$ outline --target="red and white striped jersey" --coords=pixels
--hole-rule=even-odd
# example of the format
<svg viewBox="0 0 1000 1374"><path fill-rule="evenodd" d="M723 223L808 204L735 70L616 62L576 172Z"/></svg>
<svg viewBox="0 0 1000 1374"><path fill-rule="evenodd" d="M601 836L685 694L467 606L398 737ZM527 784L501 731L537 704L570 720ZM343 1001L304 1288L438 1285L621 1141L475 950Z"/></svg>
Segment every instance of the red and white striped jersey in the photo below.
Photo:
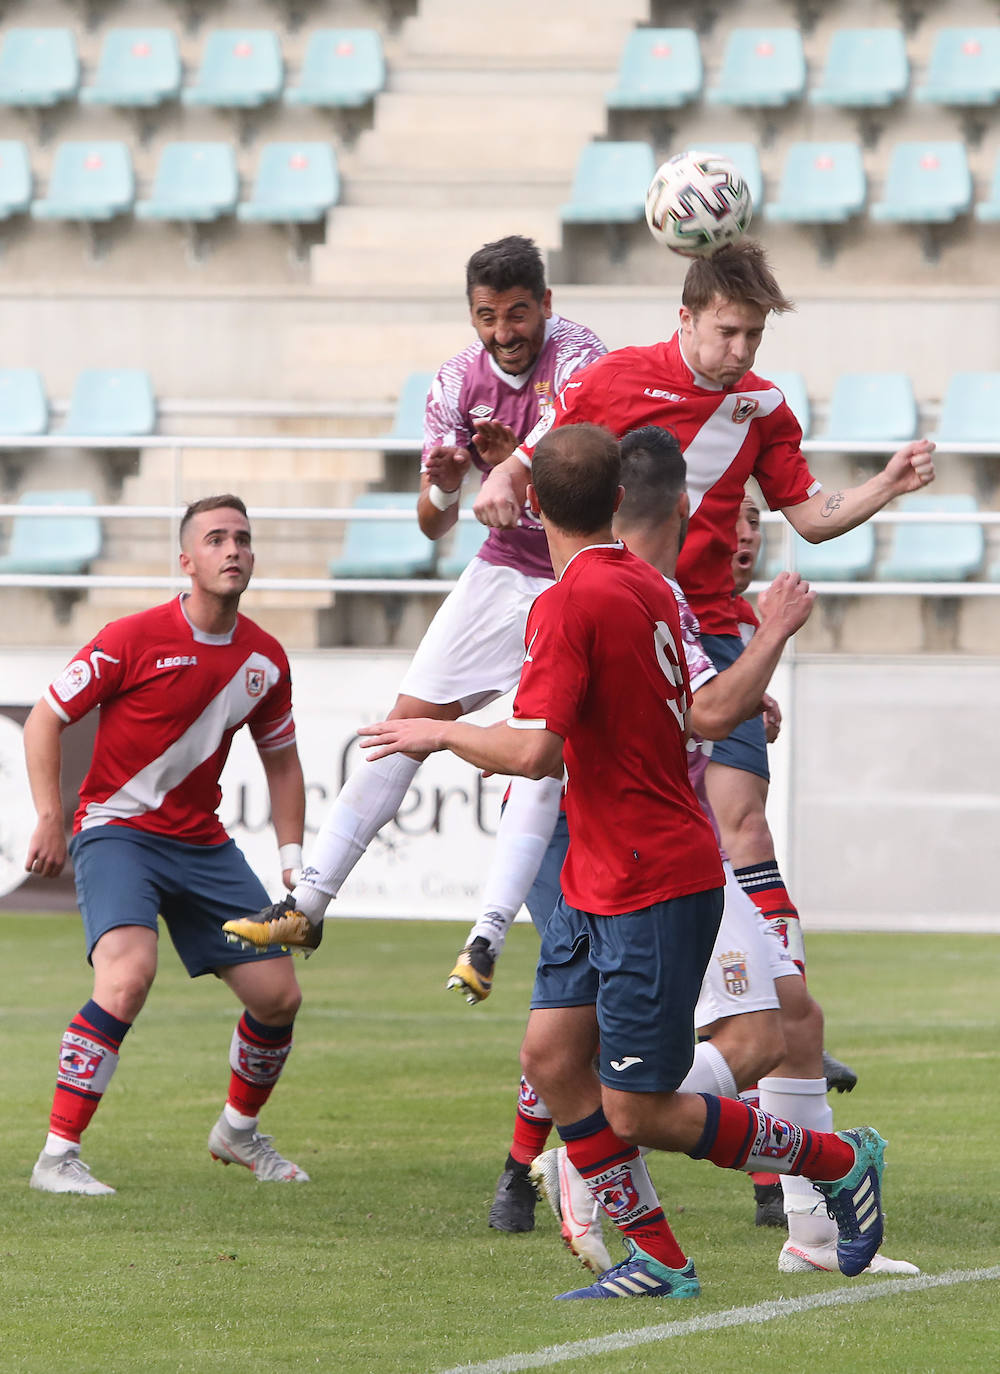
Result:
<svg viewBox="0 0 1000 1374"><path fill-rule="evenodd" d="M109 623L84 647L45 691L44 700L68 724L101 707L94 752L74 819L74 833L102 825L121 825L195 844L221 844L228 838L216 813L221 797L219 781L235 731L247 723L260 752L295 743L289 664L279 642L241 614L227 635L209 635L190 625L180 597L168 603Z"/></svg>

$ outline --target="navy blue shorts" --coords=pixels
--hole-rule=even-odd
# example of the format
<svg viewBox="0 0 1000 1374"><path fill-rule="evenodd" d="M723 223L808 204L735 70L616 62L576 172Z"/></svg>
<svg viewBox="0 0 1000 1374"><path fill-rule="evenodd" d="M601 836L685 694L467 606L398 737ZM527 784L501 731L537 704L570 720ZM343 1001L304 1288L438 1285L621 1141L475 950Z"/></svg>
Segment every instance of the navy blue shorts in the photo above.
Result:
<svg viewBox="0 0 1000 1374"><path fill-rule="evenodd" d="M764 721L760 714L737 726L727 739L713 742L711 761L754 774L769 782L769 771ZM718 671L721 672L733 664L743 651L744 644L738 635L718 635L702 634L701 643Z"/></svg>
<svg viewBox="0 0 1000 1374"><path fill-rule="evenodd" d="M543 934L546 924L561 895L561 872L569 844L568 824L565 811L561 809L557 821L555 829L544 856L537 875L526 900L529 913L539 935Z"/></svg>
<svg viewBox="0 0 1000 1374"><path fill-rule="evenodd" d="M270 898L232 838L217 846L196 846L120 826L105 826L76 834L70 842L78 899L84 926L88 962L99 938L113 928L135 924L158 931L157 917L161 914L178 954L191 978L225 967L269 957L287 957L279 949L260 954L229 943L221 930L223 922L255 912L268 905Z"/></svg>
<svg viewBox="0 0 1000 1374"><path fill-rule="evenodd" d="M548 921L543 936L531 1004L533 1009L595 1005L600 1037L600 1081L620 1091L663 1092L676 1090L690 1069L695 1048L694 1011L722 917L723 888L667 900L636 912L613 916L594 915L572 908L561 897Z"/></svg>

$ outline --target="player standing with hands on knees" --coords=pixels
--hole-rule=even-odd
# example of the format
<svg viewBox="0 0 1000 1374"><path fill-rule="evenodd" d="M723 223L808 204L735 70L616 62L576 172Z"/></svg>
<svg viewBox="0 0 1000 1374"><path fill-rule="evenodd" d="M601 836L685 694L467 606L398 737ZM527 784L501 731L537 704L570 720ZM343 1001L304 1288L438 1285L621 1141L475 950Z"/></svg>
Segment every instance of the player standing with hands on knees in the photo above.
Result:
<svg viewBox="0 0 1000 1374"><path fill-rule="evenodd" d="M63 1037L48 1135L30 1181L40 1191L100 1196L116 1191L95 1178L80 1157L80 1142L117 1067L121 1046L156 977L159 914L191 978L214 972L245 1008L232 1035L228 1100L207 1141L214 1159L247 1167L259 1181L307 1182L305 1170L281 1156L257 1130L258 1118L287 1061L301 995L290 957L275 953L266 957L233 948L221 931L226 918L266 900L265 890L218 819L219 781L235 731L248 724L265 772L285 884L301 864L305 801L302 771L296 748L288 661L279 643L237 610L254 568L250 527L243 501L229 494L193 502L180 522L181 568L191 577L191 589L171 602L107 624L50 685L24 725L29 783L39 819L25 860L28 871L45 878L59 875L67 856L60 789L61 732L96 708L101 708L91 766L82 787L70 845L89 961L94 969L93 995L70 1021Z"/></svg>
<svg viewBox="0 0 1000 1374"><path fill-rule="evenodd" d="M688 781L686 752L690 691L676 599L661 575L612 538L612 518L622 494L618 445L605 430L583 423L552 432L535 449L530 498L541 514L558 582L536 600L527 620L525 660L511 718L486 729L462 722L408 719L382 722L359 731L375 759L400 752L448 749L476 767L516 775L557 776L566 764L570 845L562 876L563 894L545 928L522 1055L523 1072L545 1097L572 1162L624 1237L629 1257L589 1287L560 1295L570 1299L628 1296L694 1297L700 1290L694 1267L669 1228L638 1148L642 1144L748 1172L765 1166L813 1179L839 1223L838 1262L845 1275L863 1272L882 1240L881 1181L884 1140L869 1126L833 1134L802 1128L736 1100L678 1091L694 1053L694 1010L722 912L722 870L715 838Z"/></svg>

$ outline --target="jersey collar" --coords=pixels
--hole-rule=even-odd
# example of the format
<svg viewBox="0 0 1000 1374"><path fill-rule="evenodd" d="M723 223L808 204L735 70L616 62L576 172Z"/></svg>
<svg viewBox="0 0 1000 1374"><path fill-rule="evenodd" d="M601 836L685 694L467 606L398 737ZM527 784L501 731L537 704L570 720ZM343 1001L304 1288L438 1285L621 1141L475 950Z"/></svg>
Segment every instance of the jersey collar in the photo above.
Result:
<svg viewBox="0 0 1000 1374"><path fill-rule="evenodd" d="M561 581L572 564L580 557L595 550L606 550L623 551L625 547L623 541L619 540L608 544L604 543L591 545L585 547L579 550L572 556L564 567L559 579Z"/></svg>
<svg viewBox="0 0 1000 1374"><path fill-rule="evenodd" d="M527 371L521 374L512 375L502 370L495 361L491 354L487 353L487 361L489 366L498 378L515 391L519 391L525 387L532 376L538 363L538 357ZM553 315L546 320L543 347L547 344L560 317Z"/></svg>
<svg viewBox="0 0 1000 1374"><path fill-rule="evenodd" d="M214 635L203 631L194 626L187 615L184 603L190 593L181 592L178 598L177 605L184 620L188 626L195 642L208 645L228 645L232 643L237 627L235 623L231 630L223 634Z"/></svg>

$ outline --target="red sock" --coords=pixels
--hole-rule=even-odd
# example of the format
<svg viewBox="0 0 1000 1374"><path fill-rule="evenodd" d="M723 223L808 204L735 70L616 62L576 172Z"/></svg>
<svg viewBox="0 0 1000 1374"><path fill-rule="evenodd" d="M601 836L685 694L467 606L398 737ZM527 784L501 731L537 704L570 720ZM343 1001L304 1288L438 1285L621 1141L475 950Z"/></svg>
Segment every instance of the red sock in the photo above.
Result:
<svg viewBox="0 0 1000 1374"><path fill-rule="evenodd" d="M600 1107L593 1115L567 1127L559 1127L559 1133L565 1142L569 1159L587 1183L593 1195L622 1234L629 1237L648 1254L670 1268L682 1269L688 1261L667 1222L644 1161L635 1146L626 1145L610 1128Z"/></svg>
<svg viewBox="0 0 1000 1374"><path fill-rule="evenodd" d="M799 913L788 893L776 862L770 861L734 869L734 874L743 889L759 909L763 917L776 932L801 973L805 976L805 953Z"/></svg>
<svg viewBox="0 0 1000 1374"><path fill-rule="evenodd" d="M245 1010L233 1034L230 1052L231 1075L227 1101L235 1110L248 1117L257 1117L273 1090L291 1050L293 1026L271 1027L258 1021Z"/></svg>
<svg viewBox="0 0 1000 1374"><path fill-rule="evenodd" d="M91 999L70 1022L61 1042L57 1082L50 1115L49 1128L51 1132L73 1142L78 1142L97 1109L118 1062L118 1050L130 1026L104 1010Z"/></svg>
<svg viewBox="0 0 1000 1374"><path fill-rule="evenodd" d="M800 1175L812 1180L833 1181L842 1178L854 1167L855 1157L853 1146L833 1133L814 1131L777 1118L739 1101L701 1094L707 1108L706 1124L700 1141L690 1153L692 1158L706 1158L722 1168L755 1170L769 1167L779 1173Z"/></svg>

